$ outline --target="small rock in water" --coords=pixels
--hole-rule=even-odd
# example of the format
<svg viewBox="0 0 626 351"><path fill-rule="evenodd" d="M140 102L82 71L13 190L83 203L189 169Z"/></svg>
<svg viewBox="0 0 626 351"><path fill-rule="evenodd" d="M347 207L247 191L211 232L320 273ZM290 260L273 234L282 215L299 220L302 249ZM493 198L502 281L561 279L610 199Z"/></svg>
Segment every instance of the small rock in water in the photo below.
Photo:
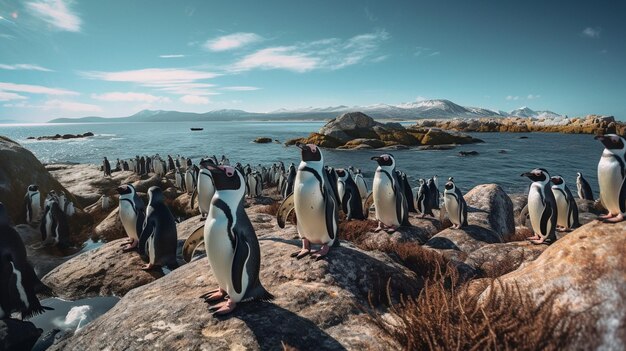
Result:
<svg viewBox="0 0 626 351"><path fill-rule="evenodd" d="M475 156L480 154L476 151L460 151L459 154L459 156Z"/></svg>

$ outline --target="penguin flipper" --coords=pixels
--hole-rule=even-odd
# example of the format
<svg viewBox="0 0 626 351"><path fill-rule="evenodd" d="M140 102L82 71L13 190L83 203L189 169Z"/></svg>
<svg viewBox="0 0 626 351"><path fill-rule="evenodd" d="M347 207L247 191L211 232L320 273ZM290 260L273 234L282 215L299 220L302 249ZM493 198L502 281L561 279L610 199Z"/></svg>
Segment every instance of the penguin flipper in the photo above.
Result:
<svg viewBox="0 0 626 351"><path fill-rule="evenodd" d="M148 216L143 226L142 232L139 237L139 252L144 252L144 257L148 252L146 246L149 238L154 232L156 228L156 224L154 219L152 216Z"/></svg>
<svg viewBox="0 0 626 351"><path fill-rule="evenodd" d="M294 209L295 205L294 197L292 192L284 199L279 208L276 215L278 224L280 228L284 228L285 224L290 212Z"/></svg>
<svg viewBox="0 0 626 351"><path fill-rule="evenodd" d="M192 193L191 198L189 203L189 207L192 211L194 207L194 202L195 198L197 195L197 187L195 187Z"/></svg>
<svg viewBox="0 0 626 351"><path fill-rule="evenodd" d="M194 252L198 246L204 242L204 224L197 228L186 240L183 246L182 250L182 254L183 258L187 263L191 261Z"/></svg>
<svg viewBox="0 0 626 351"><path fill-rule="evenodd" d="M546 202L544 206L544 209L541 217L540 224L540 229L542 233L540 233L544 236L550 236L550 234L554 232L554 227L551 222L551 218L553 215L553 211L551 205L550 207L550 203ZM550 229L548 229L549 224L550 225Z"/></svg>
<svg viewBox="0 0 626 351"><path fill-rule="evenodd" d="M243 272L246 268L246 264L248 260L250 252L250 247L244 236L235 233L236 241L234 256L233 258L231 272L231 279L233 287L238 294L242 293L242 288Z"/></svg>
<svg viewBox="0 0 626 351"><path fill-rule="evenodd" d="M336 241L337 237L338 229L338 210L337 198L336 194L332 188L327 184L325 191L325 221L327 232L331 240Z"/></svg>

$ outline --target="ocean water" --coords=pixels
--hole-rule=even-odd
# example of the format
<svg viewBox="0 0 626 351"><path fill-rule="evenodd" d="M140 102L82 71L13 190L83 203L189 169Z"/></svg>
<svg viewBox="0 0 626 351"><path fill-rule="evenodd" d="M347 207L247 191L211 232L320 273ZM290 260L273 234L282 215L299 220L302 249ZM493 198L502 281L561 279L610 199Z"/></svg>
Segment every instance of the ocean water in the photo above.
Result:
<svg viewBox="0 0 626 351"><path fill-rule="evenodd" d="M282 160L286 165L299 162L299 150L294 147L285 147L282 143L291 138L303 137L320 128L325 122L160 122L154 123L51 124L31 125L0 125L0 134L15 140L31 151L44 163L64 162L100 164L102 157L107 156L110 160L130 158L136 155L184 155L196 161L206 155L227 155L232 163L269 164ZM545 133L471 133L486 142L481 144L463 145L451 150L422 151L415 149L391 151L396 158L398 167L409 175L412 186L416 186L418 179L439 175L441 185L448 177L453 176L458 186L464 191L469 191L475 185L487 183L497 183L510 193L525 192L530 181L519 174L537 167L544 167L553 175L562 175L571 189L575 193L576 172L581 172L590 183L597 197L597 164L603 149L602 145L593 139L593 135L576 135ZM346 167L351 165L361 169L370 182L377 164L369 158L382 152L374 150L349 151L345 150L323 150L326 164L336 167ZM26 140L30 136L85 133L92 132L96 135L90 138L54 141L42 141ZM251 141L258 137L268 137L279 140L281 143L256 144ZM477 151L480 155L463 157L458 156L458 151ZM203 131L191 132L190 127L203 127ZM529 139L520 139L523 135Z"/></svg>

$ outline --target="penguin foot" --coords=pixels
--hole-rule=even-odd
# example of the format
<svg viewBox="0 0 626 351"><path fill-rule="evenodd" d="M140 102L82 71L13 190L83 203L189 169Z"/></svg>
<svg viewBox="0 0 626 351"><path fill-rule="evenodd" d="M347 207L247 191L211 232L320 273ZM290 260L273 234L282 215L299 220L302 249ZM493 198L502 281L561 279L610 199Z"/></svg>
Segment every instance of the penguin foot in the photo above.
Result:
<svg viewBox="0 0 626 351"><path fill-rule="evenodd" d="M396 232L397 230L397 228L393 226L391 226L384 230L389 234L392 234Z"/></svg>
<svg viewBox="0 0 626 351"><path fill-rule="evenodd" d="M289 256L294 257L299 260L300 259L310 254L312 252L308 249L301 249L300 251L292 253L292 254Z"/></svg>
<svg viewBox="0 0 626 351"><path fill-rule="evenodd" d="M542 238L538 239L530 240L531 243L539 245L540 244L546 244L546 245L549 243L545 242L545 238Z"/></svg>
<svg viewBox="0 0 626 351"><path fill-rule="evenodd" d="M310 258L315 260L316 261L320 260L323 257L328 253L330 249L328 245L325 244L321 246L319 250L313 251L312 250Z"/></svg>
<svg viewBox="0 0 626 351"><path fill-rule="evenodd" d="M531 237L528 237L525 239L531 241L540 239L540 236L536 234L535 235Z"/></svg>
<svg viewBox="0 0 626 351"><path fill-rule="evenodd" d="M600 214L599 219L605 220L603 219L609 219L615 217L616 215L611 214L613 213L609 213L605 215L601 215Z"/></svg>
<svg viewBox="0 0 626 351"><path fill-rule="evenodd" d="M221 289L222 288L217 288L219 289L214 290L202 295L201 298L203 298L206 303L217 301L224 299L226 295L226 291Z"/></svg>
<svg viewBox="0 0 626 351"><path fill-rule="evenodd" d="M227 314L231 312L235 309L236 305L237 304L230 299L230 298L213 306L209 308L209 311L213 313L213 315L223 315Z"/></svg>
<svg viewBox="0 0 626 351"><path fill-rule="evenodd" d="M143 265L141 269L145 271L148 271L154 269L156 266L150 263Z"/></svg>
<svg viewBox="0 0 626 351"><path fill-rule="evenodd" d="M137 241L131 239L122 249L123 252L135 251L138 245L138 241Z"/></svg>
<svg viewBox="0 0 626 351"><path fill-rule="evenodd" d="M124 242L121 245L120 243L120 247L123 247L128 245L132 243L133 241L133 240L129 238L129 239Z"/></svg>
<svg viewBox="0 0 626 351"><path fill-rule="evenodd" d="M624 220L624 218L623 214L617 214L619 215L609 218L605 219L604 222L609 223L616 223L620 222Z"/></svg>
<svg viewBox="0 0 626 351"><path fill-rule="evenodd" d="M373 231L377 233L381 231L382 230L383 230L382 226L380 225Z"/></svg>

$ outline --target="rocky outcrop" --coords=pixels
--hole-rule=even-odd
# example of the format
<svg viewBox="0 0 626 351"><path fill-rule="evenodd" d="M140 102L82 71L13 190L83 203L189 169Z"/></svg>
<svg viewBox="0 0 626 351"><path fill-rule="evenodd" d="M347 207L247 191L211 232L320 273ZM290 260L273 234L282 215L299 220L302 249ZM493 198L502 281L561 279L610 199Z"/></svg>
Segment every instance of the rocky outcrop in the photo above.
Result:
<svg viewBox="0 0 626 351"><path fill-rule="evenodd" d="M404 128L400 123L381 123L360 112L350 112L342 115L330 121L316 133L312 133L309 137L289 140L285 145L290 145L300 142L316 145L327 148L356 149L370 149L387 148L397 146L407 146L474 143L482 141L461 133L452 133L433 128Z"/></svg>
<svg viewBox="0 0 626 351"><path fill-rule="evenodd" d="M615 121L614 116L607 116L589 115L585 117L573 118L569 118L561 116L557 117L543 118L509 117L501 118L478 118L431 119L417 120L416 127L432 127L463 132L553 132L573 134L602 134L613 133L622 134L626 133L626 123Z"/></svg>
<svg viewBox="0 0 626 351"><path fill-rule="evenodd" d="M94 230L95 237L109 241L126 237L126 234L119 216L119 207L115 207L115 209L109 213L109 215L96 226Z"/></svg>
<svg viewBox="0 0 626 351"><path fill-rule="evenodd" d="M13 222L17 224L25 222L25 209L22 208L23 202L27 187L32 184L39 185L42 196L42 206L45 195L54 189L58 194L63 191L72 202L77 200L52 176L32 153L19 145L19 144L5 137L0 136L0 200L5 206Z"/></svg>
<svg viewBox="0 0 626 351"><path fill-rule="evenodd" d="M45 276L42 281L52 289L56 295L69 299L75 299L96 296L107 296L111 295L122 296L137 287L151 282L162 276L162 272L152 271L147 272L140 269L144 263L137 252L123 253L122 246L126 240L122 239L109 242L91 251L81 254L58 266Z"/></svg>
<svg viewBox="0 0 626 351"><path fill-rule="evenodd" d="M523 264L534 260L548 247L545 245L536 245L526 241L513 241L515 242L487 244L471 252L464 261L464 263L476 270L481 275L491 277L496 277L519 268Z"/></svg>
<svg viewBox="0 0 626 351"><path fill-rule="evenodd" d="M266 137L259 137L254 140L253 141L253 142L258 143L271 143L273 142L272 138Z"/></svg>
<svg viewBox="0 0 626 351"><path fill-rule="evenodd" d="M137 350L149 348L229 350L233 348L273 350L289 346L298 349L354 349L363 348L383 350L401 348L398 344L384 336L373 322L356 306L368 306L369 292L384 291L388 281L395 300L400 293L419 288L419 283L414 274L391 260L382 253L361 251L344 243L340 248L334 248L326 260L316 261L305 259L298 261L288 255L298 248L298 243L273 236L261 235L261 280L266 288L277 297L272 303L243 303L229 316L216 318L212 316L200 296L216 286L216 282L205 258L191 262L154 282L131 291L112 309L72 337L53 346L50 350L83 350L98 345L106 345L111 350ZM380 297L373 295L372 302L380 303Z"/></svg>
<svg viewBox="0 0 626 351"><path fill-rule="evenodd" d="M33 140L60 140L73 139L80 138L93 137L95 133L89 132L85 132L87 133L79 134L65 134L63 135L59 134L47 136L33 137L32 136L27 138L28 139Z"/></svg>
<svg viewBox="0 0 626 351"><path fill-rule="evenodd" d="M626 256L622 253L626 243L626 222L615 224L605 224L596 221L588 224L567 235L548 247L537 259L526 264L516 270L501 277L500 280L503 286L518 286L521 292L531 293L538 304L547 297L556 294L553 307L556 310L562 309L569 312L585 314L597 320L596 327L600 333L599 337L603 345L600 349L621 349L625 348L626 331L623 327L626 320ZM493 288L497 294L501 288L498 284L482 294L486 296Z"/></svg>
<svg viewBox="0 0 626 351"><path fill-rule="evenodd" d="M0 319L0 350L31 350L34 345L41 334L42 330L35 327L34 323L13 319Z"/></svg>

